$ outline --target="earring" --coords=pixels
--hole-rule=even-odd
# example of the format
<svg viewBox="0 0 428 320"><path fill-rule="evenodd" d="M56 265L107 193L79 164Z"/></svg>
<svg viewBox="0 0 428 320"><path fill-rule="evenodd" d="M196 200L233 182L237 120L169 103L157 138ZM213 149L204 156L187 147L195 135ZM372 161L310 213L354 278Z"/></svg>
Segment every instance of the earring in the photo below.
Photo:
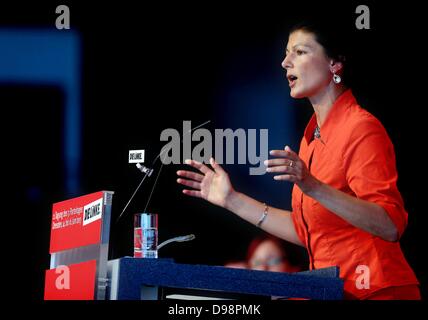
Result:
<svg viewBox="0 0 428 320"><path fill-rule="evenodd" d="M336 74L333 74L333 79L334 83L338 84L341 83L342 80L340 76Z"/></svg>

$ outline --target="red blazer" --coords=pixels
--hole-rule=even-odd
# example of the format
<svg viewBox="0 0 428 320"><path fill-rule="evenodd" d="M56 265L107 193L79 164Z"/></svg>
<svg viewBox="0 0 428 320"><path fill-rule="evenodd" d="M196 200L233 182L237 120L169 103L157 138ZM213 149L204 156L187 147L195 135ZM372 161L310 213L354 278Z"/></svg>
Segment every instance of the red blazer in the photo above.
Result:
<svg viewBox="0 0 428 320"><path fill-rule="evenodd" d="M321 138L312 139L316 124L315 114L307 125L300 147L299 155L317 179L337 189L361 199L375 203L383 207L397 227L400 237L406 228L408 215L404 208L403 201L396 185L397 177L394 148L382 124L373 116L358 105L351 91L347 90L336 100L320 130ZM297 234L308 250L311 270L331 266L340 266L340 277L345 281L345 298L355 298L362 299L379 290L387 287L414 284L419 284L400 248L399 242L388 242L354 226L324 207L313 199L307 196L295 184L292 195L293 220ZM364 272L369 281L361 288L361 277Z"/></svg>

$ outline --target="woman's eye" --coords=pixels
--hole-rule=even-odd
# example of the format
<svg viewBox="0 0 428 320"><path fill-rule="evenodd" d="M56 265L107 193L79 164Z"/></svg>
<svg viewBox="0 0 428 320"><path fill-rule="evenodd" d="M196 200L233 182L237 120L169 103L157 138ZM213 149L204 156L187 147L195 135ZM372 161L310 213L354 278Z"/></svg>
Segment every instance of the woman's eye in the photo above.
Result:
<svg viewBox="0 0 428 320"><path fill-rule="evenodd" d="M296 52L298 56L299 54L299 56L306 53L306 52L302 50L297 50Z"/></svg>

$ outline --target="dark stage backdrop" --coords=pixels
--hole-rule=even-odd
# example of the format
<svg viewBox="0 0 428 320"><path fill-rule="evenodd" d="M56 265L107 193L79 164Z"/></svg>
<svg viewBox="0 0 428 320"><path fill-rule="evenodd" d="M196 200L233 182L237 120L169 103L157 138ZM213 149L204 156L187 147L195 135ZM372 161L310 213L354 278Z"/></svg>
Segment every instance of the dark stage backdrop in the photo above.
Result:
<svg viewBox="0 0 428 320"><path fill-rule="evenodd" d="M56 84L0 79L0 101L2 108L2 137L6 146L8 189L13 192L8 200L16 204L2 224L2 232L10 246L6 254L25 269L20 292L31 300L43 299L44 270L50 266L48 253L51 203L75 196L102 190L114 190L110 251L110 259L132 254L132 214L144 210L155 176L145 182L119 223L114 222L143 176L127 162L128 149L145 149L148 164L156 157L164 143L160 141L160 133L167 128L175 128L182 134L182 122L187 119L195 126L210 120L205 127L213 132L215 128L269 129L269 149L281 148L288 144L297 151L303 131L312 111L307 102L291 100L285 75L280 65L286 44L287 28L308 13L325 14L325 19L342 20L352 26L356 18L355 9L359 3L340 4L329 2L316 5L287 3L223 4L215 2L200 4L139 4L122 2L91 4L73 2L0 6L0 32L53 30L59 34L73 32L78 42L80 108L72 128L67 127L66 101L69 93ZM382 121L395 145L400 187L409 215L409 226L401 241L404 252L426 291L424 216L425 174L424 155L425 121L423 115L426 104L422 87L426 59L420 37L418 9L411 6L378 3L369 5L371 16L371 30L354 30L354 90L359 102ZM220 265L230 260L243 259L249 242L260 231L225 210L210 205L201 200L185 197L176 183L175 171L185 166L171 165L163 167L148 210L159 214L159 241L193 232L197 238L192 242L169 245L159 252L161 257L170 257L182 263ZM289 209L291 185L275 183L270 175L248 176L249 165L225 165L236 188L273 205ZM69 4L72 31L54 29L55 9L58 4ZM66 149L67 134L79 139L78 149ZM22 227L20 234L7 232L19 222Z"/></svg>

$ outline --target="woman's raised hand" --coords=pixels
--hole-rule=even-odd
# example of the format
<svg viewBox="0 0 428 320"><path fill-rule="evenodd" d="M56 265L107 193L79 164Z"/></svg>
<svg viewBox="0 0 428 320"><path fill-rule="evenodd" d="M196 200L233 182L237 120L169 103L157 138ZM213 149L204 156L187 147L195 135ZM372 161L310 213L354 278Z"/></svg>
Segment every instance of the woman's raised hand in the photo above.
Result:
<svg viewBox="0 0 428 320"><path fill-rule="evenodd" d="M272 150L269 154L277 158L264 161L264 163L267 167L267 172L278 174L274 176L275 180L289 181L297 184L302 191L304 193L309 195L312 192L320 185L320 182L311 174L303 160L290 148L287 146L282 150Z"/></svg>
<svg viewBox="0 0 428 320"><path fill-rule="evenodd" d="M198 173L193 171L181 170L177 171L177 175L181 178L176 179L178 183L194 189L190 190L184 188L183 193L187 195L202 198L218 206L225 207L227 199L234 191L228 175L220 165L211 157L210 162L212 169L200 162L193 160L186 160L185 163L200 171Z"/></svg>

